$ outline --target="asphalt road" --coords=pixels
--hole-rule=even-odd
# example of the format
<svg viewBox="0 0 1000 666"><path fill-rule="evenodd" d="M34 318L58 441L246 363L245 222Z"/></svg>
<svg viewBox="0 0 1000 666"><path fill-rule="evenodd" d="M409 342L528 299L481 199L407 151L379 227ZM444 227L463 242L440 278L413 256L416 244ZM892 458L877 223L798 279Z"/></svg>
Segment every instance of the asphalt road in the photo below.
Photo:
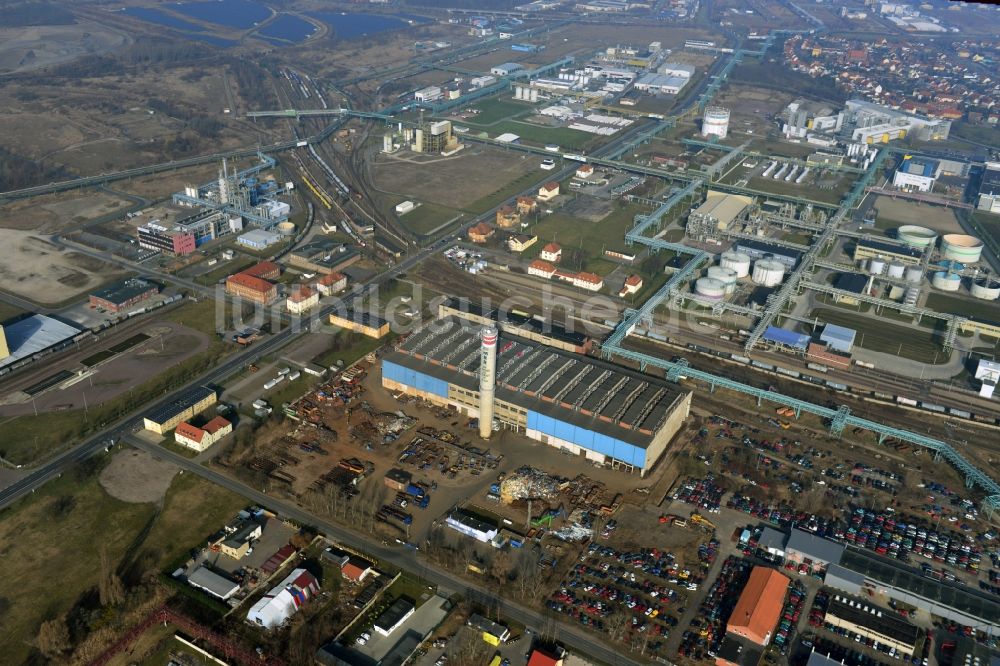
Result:
<svg viewBox="0 0 1000 666"><path fill-rule="evenodd" d="M155 444L149 443L135 437L128 437L126 441L137 448L147 451L156 457L170 462L187 471L198 475L300 524L314 526L328 537L364 551L399 568L418 574L432 584L461 594L470 600L499 605L502 613L515 621L530 627L543 627L552 619L520 604L501 598L486 588L465 580L454 574L427 565L414 550L400 546L394 547L383 545L384 541L323 520L293 504L273 498L229 477ZM623 655L594 636L573 625L559 623L559 639L593 659L612 666L637 666L642 663Z"/></svg>

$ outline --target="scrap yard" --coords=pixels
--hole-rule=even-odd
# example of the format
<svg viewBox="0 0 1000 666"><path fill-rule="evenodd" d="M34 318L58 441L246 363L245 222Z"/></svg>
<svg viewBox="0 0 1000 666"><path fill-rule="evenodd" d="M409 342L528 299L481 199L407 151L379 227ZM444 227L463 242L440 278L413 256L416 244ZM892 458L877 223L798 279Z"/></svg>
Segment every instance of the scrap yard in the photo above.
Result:
<svg viewBox="0 0 1000 666"><path fill-rule="evenodd" d="M996 108L997 14L985 3L797 3L786 0L540 0L518 3L342 4L226 0L108 8L86 1L11 5L0 44L6 98L0 125L12 139L0 151L0 277L0 534L12 570L0 590L0 643L10 664L440 666L997 666L1000 650L1000 133Z"/></svg>

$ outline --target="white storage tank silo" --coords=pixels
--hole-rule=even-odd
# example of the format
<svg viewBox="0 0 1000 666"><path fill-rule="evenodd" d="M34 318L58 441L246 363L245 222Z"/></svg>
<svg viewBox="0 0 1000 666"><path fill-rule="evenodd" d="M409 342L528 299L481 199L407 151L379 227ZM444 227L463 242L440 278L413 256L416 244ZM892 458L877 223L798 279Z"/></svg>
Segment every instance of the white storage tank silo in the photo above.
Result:
<svg viewBox="0 0 1000 666"><path fill-rule="evenodd" d="M896 279L901 279L904 277L905 269L905 265L897 262L893 262L888 265L887 269L887 273L888 277Z"/></svg>
<svg viewBox="0 0 1000 666"><path fill-rule="evenodd" d="M725 285L726 294L731 294L735 290L737 279L736 271L730 268L719 266L712 266L707 269L707 277L719 280Z"/></svg>
<svg viewBox="0 0 1000 666"><path fill-rule="evenodd" d="M974 279L970 287L970 292L973 297L985 300L997 300L1000 296L1000 280L987 277Z"/></svg>
<svg viewBox="0 0 1000 666"><path fill-rule="evenodd" d="M933 230L926 227L915 225L903 225L897 229L896 235L899 241L911 247L922 249L934 243L937 238L937 233Z"/></svg>
<svg viewBox="0 0 1000 666"><path fill-rule="evenodd" d="M869 263L869 272L873 275L883 275L885 272L887 267L887 263L884 259L878 258L872 258Z"/></svg>
<svg viewBox="0 0 1000 666"><path fill-rule="evenodd" d="M779 261L771 259L760 259L754 265L752 278L754 283L762 286L769 287L777 286L782 282L785 271L785 265Z"/></svg>
<svg viewBox="0 0 1000 666"><path fill-rule="evenodd" d="M904 274L904 280L909 283L918 283L922 281L923 277L923 271L920 267L912 266L906 268Z"/></svg>
<svg viewBox="0 0 1000 666"><path fill-rule="evenodd" d="M726 138L728 133L728 127L730 116L730 111L726 108L714 106L710 106L705 109L702 126L702 134L706 136L714 135L720 138Z"/></svg>
<svg viewBox="0 0 1000 666"><path fill-rule="evenodd" d="M694 292L700 299L716 301L723 299L726 293L726 287L724 283L717 279L709 277L704 277L699 279L695 283Z"/></svg>
<svg viewBox="0 0 1000 666"><path fill-rule="evenodd" d="M933 287L942 291L954 292L959 290L961 283L961 279L959 275L943 271L935 272L931 281Z"/></svg>
<svg viewBox="0 0 1000 666"><path fill-rule="evenodd" d="M740 252L732 251L726 251L721 254L720 259L720 267L727 268L733 270L736 274L737 278L742 278L748 276L750 272L751 262L749 255Z"/></svg>
<svg viewBox="0 0 1000 666"><path fill-rule="evenodd" d="M967 264L977 263L980 260L983 248L983 243L977 238L973 236L961 234L945 234L941 240L941 253L944 258L961 262Z"/></svg>

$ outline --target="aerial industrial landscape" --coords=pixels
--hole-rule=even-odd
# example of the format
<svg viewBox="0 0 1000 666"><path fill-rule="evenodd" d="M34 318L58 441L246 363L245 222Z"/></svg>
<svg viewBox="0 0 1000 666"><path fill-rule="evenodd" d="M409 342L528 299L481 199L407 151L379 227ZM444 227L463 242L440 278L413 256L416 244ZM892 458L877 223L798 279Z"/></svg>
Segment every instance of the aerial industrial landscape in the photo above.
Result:
<svg viewBox="0 0 1000 666"><path fill-rule="evenodd" d="M1000 59L1000 6L991 3L854 0L187 0L175 3L9 0L0 23L0 546L0 640L3 664L438 666L585 666L650 664L738 666L1000 666Z"/></svg>

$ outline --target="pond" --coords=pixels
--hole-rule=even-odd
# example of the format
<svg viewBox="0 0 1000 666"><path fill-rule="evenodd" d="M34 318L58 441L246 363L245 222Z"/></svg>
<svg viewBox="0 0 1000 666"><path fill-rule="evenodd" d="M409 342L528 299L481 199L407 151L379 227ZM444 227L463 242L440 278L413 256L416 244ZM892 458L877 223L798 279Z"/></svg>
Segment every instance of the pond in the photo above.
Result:
<svg viewBox="0 0 1000 666"><path fill-rule="evenodd" d="M393 16L374 14L357 13L313 12L308 15L323 21L334 31L334 37L338 39L352 39L376 33L403 28L411 25L406 19ZM415 20L421 17L411 17Z"/></svg>
<svg viewBox="0 0 1000 666"><path fill-rule="evenodd" d="M228 27L240 29L247 29L263 21L271 16L271 10L266 6L247 0L200 0L193 2L179 3L173 7L177 12L196 19Z"/></svg>
<svg viewBox="0 0 1000 666"><path fill-rule="evenodd" d="M139 19L148 22L176 29L194 32L203 32L205 28L168 14L156 9L140 7L130 7L122 10L122 13Z"/></svg>
<svg viewBox="0 0 1000 666"><path fill-rule="evenodd" d="M316 27L311 23L294 15L282 14L264 28L257 33L268 39L267 41L280 45L289 42L303 42L316 31Z"/></svg>

